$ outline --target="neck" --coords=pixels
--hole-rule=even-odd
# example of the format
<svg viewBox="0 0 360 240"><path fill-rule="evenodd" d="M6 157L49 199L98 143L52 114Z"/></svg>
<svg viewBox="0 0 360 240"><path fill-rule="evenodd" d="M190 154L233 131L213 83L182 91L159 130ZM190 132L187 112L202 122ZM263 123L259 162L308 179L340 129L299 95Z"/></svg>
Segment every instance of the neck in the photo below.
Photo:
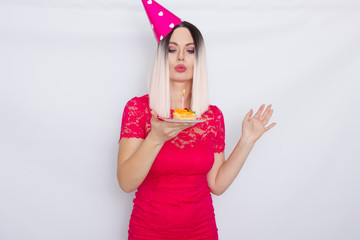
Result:
<svg viewBox="0 0 360 240"><path fill-rule="evenodd" d="M173 109L181 109L182 107L182 103L183 89L185 89L184 100L184 108L186 108L190 109L191 101L192 79L191 81L181 81L183 82L175 81L170 81L170 100L171 100L170 104L170 108Z"/></svg>

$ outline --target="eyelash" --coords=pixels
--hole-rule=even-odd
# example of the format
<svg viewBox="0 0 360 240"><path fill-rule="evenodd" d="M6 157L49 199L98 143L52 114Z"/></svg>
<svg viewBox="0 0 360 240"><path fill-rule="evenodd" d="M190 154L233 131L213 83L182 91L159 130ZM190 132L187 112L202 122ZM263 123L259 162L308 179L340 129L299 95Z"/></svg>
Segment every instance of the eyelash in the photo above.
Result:
<svg viewBox="0 0 360 240"><path fill-rule="evenodd" d="M170 49L168 51L171 53L173 53L177 50L173 49ZM188 52L193 53L194 53L194 50L188 50Z"/></svg>

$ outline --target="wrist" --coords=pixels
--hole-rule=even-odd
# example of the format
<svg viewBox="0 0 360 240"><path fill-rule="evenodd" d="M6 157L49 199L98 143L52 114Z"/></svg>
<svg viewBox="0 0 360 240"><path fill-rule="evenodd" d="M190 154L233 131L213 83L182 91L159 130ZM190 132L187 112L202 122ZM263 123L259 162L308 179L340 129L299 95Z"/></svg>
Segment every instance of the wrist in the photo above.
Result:
<svg viewBox="0 0 360 240"><path fill-rule="evenodd" d="M160 146L164 144L164 141L160 140L156 137L152 131L150 131L147 137L150 141L151 142L157 146Z"/></svg>
<svg viewBox="0 0 360 240"><path fill-rule="evenodd" d="M246 135L241 135L239 142L239 143L247 145L254 145L256 141L254 140L250 137Z"/></svg>

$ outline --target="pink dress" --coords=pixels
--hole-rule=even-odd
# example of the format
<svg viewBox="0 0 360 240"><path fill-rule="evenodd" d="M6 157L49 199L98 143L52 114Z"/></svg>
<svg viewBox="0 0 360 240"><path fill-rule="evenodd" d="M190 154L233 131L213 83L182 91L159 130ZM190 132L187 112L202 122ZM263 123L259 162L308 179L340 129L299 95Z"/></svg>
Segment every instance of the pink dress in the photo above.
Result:
<svg viewBox="0 0 360 240"><path fill-rule="evenodd" d="M165 142L154 161L152 166L146 178L138 188L133 201L133 208L129 224L128 239L145 240L160 240L164 239L179 240L201 240L218 240L218 235L211 195L206 176L214 164L214 153L223 152L225 147L225 131L224 120L221 110L214 105L209 105L209 109L201 116L208 120L197 124L182 131L175 137ZM150 121L151 117L151 111L149 105L149 95L135 97L129 100L124 109L119 142L122 137L145 139L151 129Z"/></svg>

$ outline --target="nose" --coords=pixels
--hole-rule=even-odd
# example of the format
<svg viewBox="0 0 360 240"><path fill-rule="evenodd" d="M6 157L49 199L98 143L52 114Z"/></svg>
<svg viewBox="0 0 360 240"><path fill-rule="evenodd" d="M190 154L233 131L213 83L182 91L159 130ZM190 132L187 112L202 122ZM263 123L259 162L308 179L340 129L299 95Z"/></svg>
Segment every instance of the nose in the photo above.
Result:
<svg viewBox="0 0 360 240"><path fill-rule="evenodd" d="M179 61L180 61L184 60L184 56L183 51L178 51L178 56L177 57Z"/></svg>

